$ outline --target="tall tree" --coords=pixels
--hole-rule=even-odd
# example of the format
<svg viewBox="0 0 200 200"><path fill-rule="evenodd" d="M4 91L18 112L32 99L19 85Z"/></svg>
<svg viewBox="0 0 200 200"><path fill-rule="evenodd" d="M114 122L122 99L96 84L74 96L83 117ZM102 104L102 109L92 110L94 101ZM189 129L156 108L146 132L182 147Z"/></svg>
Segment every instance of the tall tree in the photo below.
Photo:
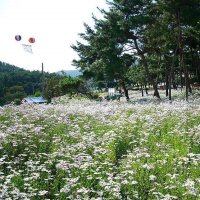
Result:
<svg viewBox="0 0 200 200"><path fill-rule="evenodd" d="M117 80L122 87L125 93L127 100L129 99L128 91L126 87L126 74L128 69L132 64L133 59L130 55L125 52L123 44L124 36L121 31L119 25L117 24L119 16L114 12L110 12L105 14L105 20L98 20L94 17L95 23L95 30L93 30L87 25L85 25L86 29L85 33L80 35L83 39L87 41L87 44L82 44L84 43L77 42L77 44L72 46L73 49L78 52L80 58L78 61L76 60L73 61L76 66L81 68L84 71L90 71L96 77L100 76L107 80Z"/></svg>
<svg viewBox="0 0 200 200"><path fill-rule="evenodd" d="M186 100L188 97L188 92L190 88L189 77L192 74L200 74L199 43L199 33L200 4L199 0L193 0L189 1L183 0L107 0L110 7L109 11L100 10L104 14L104 18L100 20L93 18L95 23L94 30L85 24L86 32L80 35L84 41L83 43L79 42L71 47L79 53L79 60L74 60L74 65L81 68L85 74L89 74L96 77L100 77L107 80L112 79L118 80L124 87L125 92L128 100L128 92L126 88L127 78L127 74L134 65L135 59L139 57L144 69L145 80L153 86L155 96L160 98L157 86L159 81L165 81L167 86L165 95L169 95L171 101L171 84L176 89L176 82L175 78L179 73L181 81L184 73L186 92ZM195 62L197 67L195 68Z"/></svg>

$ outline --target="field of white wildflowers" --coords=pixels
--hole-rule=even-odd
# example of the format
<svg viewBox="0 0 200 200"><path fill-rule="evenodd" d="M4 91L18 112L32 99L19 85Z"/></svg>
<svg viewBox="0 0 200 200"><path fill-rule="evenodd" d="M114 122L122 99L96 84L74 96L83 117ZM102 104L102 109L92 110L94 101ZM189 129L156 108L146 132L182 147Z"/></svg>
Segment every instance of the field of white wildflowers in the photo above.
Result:
<svg viewBox="0 0 200 200"><path fill-rule="evenodd" d="M162 199L193 200L200 199L200 104L195 101L190 102L176 101L169 103L164 101L158 102L147 100L126 102L110 101L97 102L85 100L70 100L47 105L33 105L23 104L19 106L8 105L0 108L0 199L14 199L27 200L56 199L60 200L71 199L83 199L114 200L127 199L153 200Z"/></svg>

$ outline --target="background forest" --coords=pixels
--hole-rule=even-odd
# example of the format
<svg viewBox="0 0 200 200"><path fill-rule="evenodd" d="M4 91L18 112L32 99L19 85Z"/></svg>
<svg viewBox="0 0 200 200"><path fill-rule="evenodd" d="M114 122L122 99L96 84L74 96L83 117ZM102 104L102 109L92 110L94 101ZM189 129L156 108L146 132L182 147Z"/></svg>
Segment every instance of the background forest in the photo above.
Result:
<svg viewBox="0 0 200 200"><path fill-rule="evenodd" d="M83 94L90 98L93 98L93 96L90 92L84 80L77 77L81 73L77 70L73 70L65 71L54 73L48 73L40 71L29 71L6 63L0 62L0 106L13 102L16 104L20 104L21 100L25 97L30 96L43 96L50 102L53 97L61 96L67 94L72 95L78 93Z"/></svg>
<svg viewBox="0 0 200 200"><path fill-rule="evenodd" d="M39 71L30 71L2 62L0 62L0 106L11 102L20 100L25 97L31 95L41 95L42 89L42 73ZM51 75L47 73L45 73L45 77L50 77Z"/></svg>

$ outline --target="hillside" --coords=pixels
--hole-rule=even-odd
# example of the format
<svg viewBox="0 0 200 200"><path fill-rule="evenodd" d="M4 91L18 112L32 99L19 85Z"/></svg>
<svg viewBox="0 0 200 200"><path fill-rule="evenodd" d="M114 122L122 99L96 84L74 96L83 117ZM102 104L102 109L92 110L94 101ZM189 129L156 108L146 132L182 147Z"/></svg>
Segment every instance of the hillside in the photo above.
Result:
<svg viewBox="0 0 200 200"><path fill-rule="evenodd" d="M27 96L28 95L33 95L36 91L40 92L41 91L41 87L42 73L39 71L30 71L2 62L0 62L0 106L11 102L15 100L16 99L22 99L22 98ZM45 72L45 76L49 77L49 74Z"/></svg>

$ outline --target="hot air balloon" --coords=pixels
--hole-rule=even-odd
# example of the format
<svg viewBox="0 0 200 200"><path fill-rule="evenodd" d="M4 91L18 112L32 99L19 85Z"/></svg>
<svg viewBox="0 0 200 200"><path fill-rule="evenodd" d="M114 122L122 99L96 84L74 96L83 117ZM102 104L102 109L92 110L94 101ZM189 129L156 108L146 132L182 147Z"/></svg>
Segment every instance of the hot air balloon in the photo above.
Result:
<svg viewBox="0 0 200 200"><path fill-rule="evenodd" d="M20 41L21 40L21 36L20 35L16 35L15 38L15 40Z"/></svg>
<svg viewBox="0 0 200 200"><path fill-rule="evenodd" d="M31 43L34 43L35 42L35 38L31 37L31 39L30 37L28 41Z"/></svg>

